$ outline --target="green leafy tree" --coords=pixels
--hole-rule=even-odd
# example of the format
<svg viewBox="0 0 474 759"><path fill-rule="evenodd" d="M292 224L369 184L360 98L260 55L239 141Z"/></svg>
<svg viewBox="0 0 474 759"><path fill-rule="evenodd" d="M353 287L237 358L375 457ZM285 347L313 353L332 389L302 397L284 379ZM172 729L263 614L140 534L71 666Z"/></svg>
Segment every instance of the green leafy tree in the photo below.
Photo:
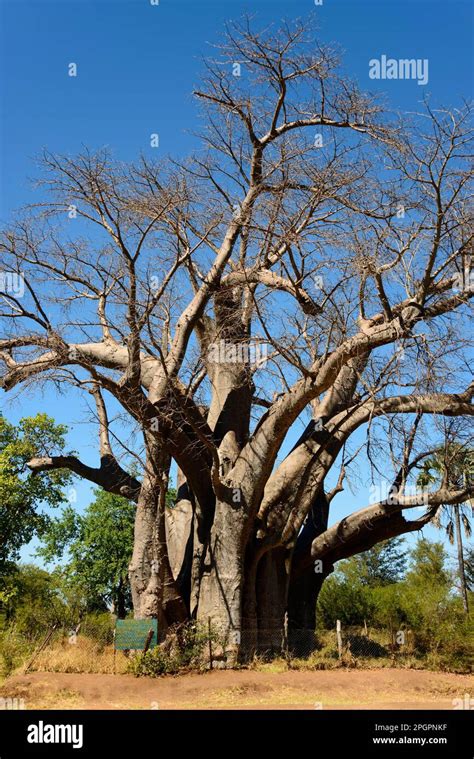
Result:
<svg viewBox="0 0 474 759"><path fill-rule="evenodd" d="M371 549L355 557L360 569L360 575L363 582L370 586L383 586L395 583L402 580L406 569L407 559L407 555L404 538L397 538L377 544Z"/></svg>
<svg viewBox="0 0 474 759"><path fill-rule="evenodd" d="M421 537L409 553L410 567L403 581L385 585L382 583L373 585L374 622L391 630L392 634L406 624L424 638L428 638L445 617L444 611L451 605L450 595L452 578L445 566L447 555L442 544Z"/></svg>
<svg viewBox="0 0 474 759"><path fill-rule="evenodd" d="M459 489L463 488L474 479L474 449L468 448L458 443L453 443L436 451L433 455L426 459L418 477L418 484L425 488L434 483L438 485L443 482ZM468 599L468 587L465 572L462 527L468 539L471 535L471 529L470 518L472 514L472 507L465 503L443 504L438 510L433 521L438 528L444 529L451 544L456 542L459 580L464 609L467 615L469 610Z"/></svg>
<svg viewBox="0 0 474 759"><path fill-rule="evenodd" d="M464 614L461 599L452 594L454 577L447 567L448 554L441 542L433 542L425 538L420 538L411 552L411 564L404 583L403 604L408 624L414 631L418 647L422 650L429 651L448 650L452 645L453 649L469 648L468 622Z"/></svg>
<svg viewBox="0 0 474 759"><path fill-rule="evenodd" d="M469 548L466 553L464 559L464 566L467 585L470 592L474 592L474 548Z"/></svg>
<svg viewBox="0 0 474 759"><path fill-rule="evenodd" d="M70 610L61 591L61 587L58 577L32 564L12 565L2 578L2 586L0 592L0 612L2 627L6 628L13 625L18 633L31 640L44 635L46 630L53 625L65 625L72 622Z"/></svg>
<svg viewBox="0 0 474 759"><path fill-rule="evenodd" d="M177 491L175 488L171 487L167 489L165 501L168 508L174 508L176 504L177 498Z"/></svg>
<svg viewBox="0 0 474 759"><path fill-rule="evenodd" d="M95 492L95 499L82 514L78 514L69 506L64 509L60 518L52 520L43 537L43 544L37 552L48 564L65 558L65 565L57 570L61 573L66 590L76 589L80 596L86 599L87 610L100 610L112 605L119 618L124 617L131 606L130 591L128 577L128 568L133 548L133 532L135 512L135 504L124 498L97 488Z"/></svg>
<svg viewBox="0 0 474 759"><path fill-rule="evenodd" d="M27 463L33 456L50 456L64 450L66 429L65 425L57 425L52 418L43 413L32 417L24 417L16 427L0 415L0 574L4 574L18 557L20 549L36 535L41 535L50 521L43 507L56 507L66 500L64 489L71 481L71 476L68 471L60 469L33 473L28 469Z"/></svg>
<svg viewBox="0 0 474 759"><path fill-rule="evenodd" d="M451 586L451 576L445 565L448 556L441 542L433 542L425 538L420 538L410 553L411 561L411 565L406 578L408 583L412 585L431 585L444 588Z"/></svg>
<svg viewBox="0 0 474 759"><path fill-rule="evenodd" d="M317 606L317 623L326 628L333 628L339 618L344 625L354 625L363 624L365 620L371 617L373 611L370 590L361 574L358 557L352 557L351 559L341 562L334 573L325 581L319 596Z"/></svg>
<svg viewBox="0 0 474 759"><path fill-rule="evenodd" d="M408 616L406 608L407 587L405 582L396 583L373 587L372 594L374 609L373 621L378 625L389 629L393 638L395 632L401 629L404 623L408 621Z"/></svg>
<svg viewBox="0 0 474 759"><path fill-rule="evenodd" d="M334 574L328 578L322 589L318 602L318 617L321 624L326 627L333 627L337 619L348 625L362 624L373 616L377 600L372 590L397 583L403 578L407 560L403 537L378 544L371 549L340 563Z"/></svg>

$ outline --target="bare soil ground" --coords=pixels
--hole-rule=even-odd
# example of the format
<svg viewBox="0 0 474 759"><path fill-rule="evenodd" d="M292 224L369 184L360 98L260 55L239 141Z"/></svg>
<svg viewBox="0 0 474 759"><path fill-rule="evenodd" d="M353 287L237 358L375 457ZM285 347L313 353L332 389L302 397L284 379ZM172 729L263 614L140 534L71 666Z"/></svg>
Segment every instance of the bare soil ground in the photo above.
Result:
<svg viewBox="0 0 474 759"><path fill-rule="evenodd" d="M0 689L0 696L23 698L27 709L270 709L453 709L453 699L474 693L474 676L416 670L384 668L368 670L287 671L283 672L241 670L237 671L217 671L200 674L187 674L157 678L136 678L132 675L123 675L34 672L24 675L15 675L5 680Z"/></svg>

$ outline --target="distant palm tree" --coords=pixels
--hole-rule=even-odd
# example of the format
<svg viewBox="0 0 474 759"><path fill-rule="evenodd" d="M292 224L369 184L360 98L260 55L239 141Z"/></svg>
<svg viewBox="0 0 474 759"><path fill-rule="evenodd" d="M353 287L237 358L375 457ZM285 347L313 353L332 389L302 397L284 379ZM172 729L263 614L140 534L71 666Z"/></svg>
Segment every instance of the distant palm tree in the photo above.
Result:
<svg viewBox="0 0 474 759"><path fill-rule="evenodd" d="M453 443L445 448L441 448L423 462L417 481L419 486L425 488L431 484L445 482L460 489L474 478L474 450L463 446L458 443ZM462 536L462 525L466 536L470 537L472 532L470 520L474 511L473 507L474 501L470 498L467 503L459 504L442 504L432 521L437 528L444 529L451 544L456 543L457 547L458 569L462 599L465 612L469 611Z"/></svg>

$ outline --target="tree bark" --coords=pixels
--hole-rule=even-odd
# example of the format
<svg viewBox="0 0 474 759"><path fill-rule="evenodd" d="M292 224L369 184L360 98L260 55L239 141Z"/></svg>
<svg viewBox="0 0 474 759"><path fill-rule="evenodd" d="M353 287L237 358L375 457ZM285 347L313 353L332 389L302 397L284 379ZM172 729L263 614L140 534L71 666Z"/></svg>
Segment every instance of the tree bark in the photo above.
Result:
<svg viewBox="0 0 474 759"><path fill-rule="evenodd" d="M233 503L230 496L229 500L218 500L216 504L214 520L209 541L205 547L199 585L199 597L197 609L197 619L205 624L210 617L214 629L218 632L222 642L222 650L216 652L216 660L222 659L223 664L232 663L237 659L240 641L243 588L244 526L242 503Z"/></svg>
<svg viewBox="0 0 474 759"><path fill-rule="evenodd" d="M258 642L257 649L259 654L280 653L286 642L286 618L291 558L291 553L282 545L265 553L258 563L256 581L256 592L258 615Z"/></svg>
<svg viewBox="0 0 474 759"><path fill-rule="evenodd" d="M167 549L165 520L166 496L168 481L169 459L155 441L148 440L146 466L136 510L133 553L129 568L129 575L135 619L156 618L162 634L173 623L184 621L187 617L187 610L172 573Z"/></svg>
<svg viewBox="0 0 474 759"><path fill-rule="evenodd" d="M311 510L297 539L293 555L290 588L288 603L288 644L291 651L298 656L307 656L314 650L316 643L316 605L318 596L324 581L333 570L333 563L311 557L311 548L313 541L327 529L329 513L329 503L322 487L314 499Z"/></svg>
<svg viewBox="0 0 474 759"><path fill-rule="evenodd" d="M462 538L460 512L460 505L454 505L455 519L455 525L457 548L457 553L460 583L463 606L465 613L468 614L469 610L467 588L467 583L465 573L463 549Z"/></svg>
<svg viewBox="0 0 474 759"><path fill-rule="evenodd" d="M114 607L115 605L116 614L118 619L124 619L126 616L126 591L124 582L122 577L121 577L118 584Z"/></svg>

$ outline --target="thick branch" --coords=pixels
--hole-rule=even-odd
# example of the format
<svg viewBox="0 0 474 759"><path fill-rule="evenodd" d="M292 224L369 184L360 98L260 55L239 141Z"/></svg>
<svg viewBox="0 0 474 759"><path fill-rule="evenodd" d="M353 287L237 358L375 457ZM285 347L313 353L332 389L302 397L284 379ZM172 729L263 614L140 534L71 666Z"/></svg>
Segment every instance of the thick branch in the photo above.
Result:
<svg viewBox="0 0 474 759"><path fill-rule="evenodd" d="M82 462L75 456L62 455L50 457L37 457L30 460L27 464L33 473L37 473L50 470L67 469L81 477L98 485L108 492L120 495L134 501L138 501L141 483L122 469L113 456L107 455L101 457L101 466L97 468L90 467Z"/></svg>

